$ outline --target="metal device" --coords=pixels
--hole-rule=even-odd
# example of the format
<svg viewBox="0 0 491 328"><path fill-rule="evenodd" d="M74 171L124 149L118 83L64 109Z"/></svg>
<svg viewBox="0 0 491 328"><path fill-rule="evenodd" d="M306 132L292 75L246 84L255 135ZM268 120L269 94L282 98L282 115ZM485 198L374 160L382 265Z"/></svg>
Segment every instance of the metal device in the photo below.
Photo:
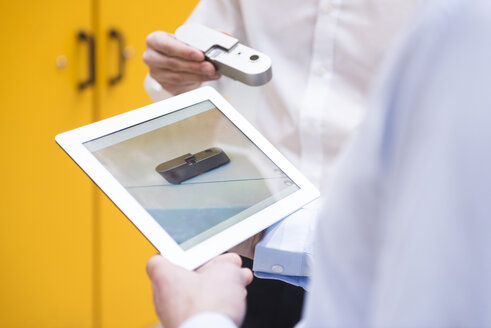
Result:
<svg viewBox="0 0 491 328"><path fill-rule="evenodd" d="M202 25L196 24L186 24L181 26L174 32L177 39L191 46L200 50L204 53L207 60L213 63L219 73L251 86L258 86L263 85L270 81L272 77L272 63L270 58L266 55L258 51L239 43L238 39Z"/></svg>
<svg viewBox="0 0 491 328"><path fill-rule="evenodd" d="M156 171L165 179L170 183L175 184L179 184L189 179L219 167L230 162L230 160L223 150L217 147L213 147L195 154L189 153L160 164L156 167Z"/></svg>

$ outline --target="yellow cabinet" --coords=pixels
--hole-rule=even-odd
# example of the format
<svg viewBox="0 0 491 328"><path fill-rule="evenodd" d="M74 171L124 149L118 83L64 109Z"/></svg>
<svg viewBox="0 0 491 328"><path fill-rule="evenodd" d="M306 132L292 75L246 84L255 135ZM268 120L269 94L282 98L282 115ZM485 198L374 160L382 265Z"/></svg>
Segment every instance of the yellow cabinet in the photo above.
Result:
<svg viewBox="0 0 491 328"><path fill-rule="evenodd" d="M75 2L56 0L36 1L0 1L0 72L1 105L0 140L2 155L0 165L1 192L0 243L0 327L149 327L157 323L151 300L150 286L145 275L145 263L155 251L130 223L93 185L83 173L55 144L54 137L57 133L148 104L150 100L143 88L143 80L147 70L141 59L147 34L157 29L171 31L183 22L197 1L143 0L139 1L85 0ZM95 71L91 72L91 40L95 48L93 62ZM93 73L95 85L89 83Z"/></svg>
<svg viewBox="0 0 491 328"><path fill-rule="evenodd" d="M99 72L100 80L97 90L100 97L98 113L99 118L106 118L148 104L150 100L143 87L143 82L147 70L141 59L145 46L145 36L155 30L173 31L183 22L197 2L196 0L179 1L143 0L124 3L114 0L100 1L97 9L101 17L97 34L97 40L103 40L97 60L107 65L101 65ZM145 272L145 265L149 258L157 252L153 247L109 200L100 192L97 199L100 252L99 264L101 293L100 303L102 327L148 327L158 322L153 309L150 285ZM111 86L109 79L118 75L117 55L118 42L109 36L110 30L115 30L123 36L128 58L122 80Z"/></svg>

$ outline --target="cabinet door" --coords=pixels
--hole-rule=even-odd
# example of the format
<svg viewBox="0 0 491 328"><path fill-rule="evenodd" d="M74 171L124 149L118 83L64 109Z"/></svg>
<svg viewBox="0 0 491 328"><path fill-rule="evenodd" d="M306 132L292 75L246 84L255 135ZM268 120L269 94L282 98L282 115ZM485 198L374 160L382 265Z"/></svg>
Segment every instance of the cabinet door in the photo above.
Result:
<svg viewBox="0 0 491 328"><path fill-rule="evenodd" d="M123 2L112 0L99 0L98 5L98 31L97 35L99 43L98 56L98 112L99 118L105 118L149 104L151 100L144 90L143 82L148 70L141 58L145 48L145 39L148 34L156 30L173 31L182 24L196 4L197 0L172 1L168 0L146 0ZM153 308L150 285L145 272L146 262L156 251L131 223L101 192L98 198L98 213L100 256L100 280L97 284L100 288L100 311L101 327L149 327L159 323ZM119 38L109 34L114 30L124 42L125 56L124 71L120 81L109 83L110 79L118 76L118 47Z"/></svg>
<svg viewBox="0 0 491 328"><path fill-rule="evenodd" d="M0 1L0 43L2 47L0 54L0 106L2 113L0 124L0 148L2 152L0 166L0 179L2 186L0 193L1 210L0 231L0 327L93 327L92 255L93 209L91 205L94 193L91 182L54 142L55 134L91 122L93 91L77 89L77 82L87 77L87 44L76 40L80 29L90 30L91 0L74 2L58 0L32 1Z"/></svg>

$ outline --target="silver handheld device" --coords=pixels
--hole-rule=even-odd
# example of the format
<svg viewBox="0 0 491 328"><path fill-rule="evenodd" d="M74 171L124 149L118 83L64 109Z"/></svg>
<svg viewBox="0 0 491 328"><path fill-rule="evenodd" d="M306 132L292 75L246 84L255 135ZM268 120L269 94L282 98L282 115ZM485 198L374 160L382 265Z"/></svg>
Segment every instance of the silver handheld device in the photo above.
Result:
<svg viewBox="0 0 491 328"><path fill-rule="evenodd" d="M186 24L181 26L176 30L175 35L177 39L191 46L200 50L204 53L207 60L213 63L219 73L244 83L251 86L260 86L270 81L272 77L272 66L271 59L266 55L258 51L239 43L239 40L233 37L199 24Z"/></svg>

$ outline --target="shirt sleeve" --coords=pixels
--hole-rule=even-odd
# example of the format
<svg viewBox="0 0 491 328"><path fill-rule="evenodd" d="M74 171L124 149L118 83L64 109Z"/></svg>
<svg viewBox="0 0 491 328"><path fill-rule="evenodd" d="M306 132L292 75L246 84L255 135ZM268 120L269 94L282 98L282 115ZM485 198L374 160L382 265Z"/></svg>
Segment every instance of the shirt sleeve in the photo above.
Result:
<svg viewBox="0 0 491 328"><path fill-rule="evenodd" d="M200 328L204 327L223 328L238 328L235 324L230 318L223 314L216 312L204 312L193 316L180 325L179 328Z"/></svg>
<svg viewBox="0 0 491 328"><path fill-rule="evenodd" d="M317 202L314 202L292 214L280 222L268 228L264 237L256 246L254 259L253 270L256 276L260 278L274 279L283 281L306 289L308 285L312 262L313 234L318 213Z"/></svg>

